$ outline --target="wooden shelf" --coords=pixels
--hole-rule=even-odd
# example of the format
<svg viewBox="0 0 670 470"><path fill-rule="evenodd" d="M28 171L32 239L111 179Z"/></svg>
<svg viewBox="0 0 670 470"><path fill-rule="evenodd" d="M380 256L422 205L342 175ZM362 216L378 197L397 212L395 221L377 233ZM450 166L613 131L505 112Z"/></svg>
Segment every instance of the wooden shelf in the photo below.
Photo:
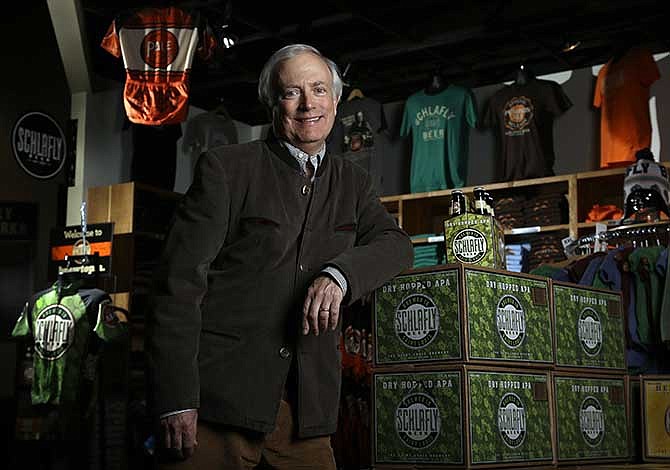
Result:
<svg viewBox="0 0 670 470"><path fill-rule="evenodd" d="M616 226L619 222L619 220L605 220L607 221L591 222L582 222L578 223L578 227L579 229L588 228L595 228L597 224L604 224L608 226L609 227Z"/></svg>
<svg viewBox="0 0 670 470"><path fill-rule="evenodd" d="M536 229L518 230L506 230L504 235L512 237L522 237L529 234L538 233L567 231L572 238L577 238L580 230L595 227L595 223L582 222L594 204L614 204L622 206L623 181L627 167L620 167L541 178L477 185L482 186L493 195L494 199L498 197L507 197L512 194L524 194L531 198L538 194L559 191L566 196L568 207L568 223L540 227ZM386 196L380 198L381 202L398 221L399 225L411 235L434 232L439 229L437 221L447 213L452 189L436 191ZM472 193L475 186L458 188L466 194ZM418 239L414 243L428 243L428 240ZM662 162L664 166L670 168L670 162Z"/></svg>
<svg viewBox="0 0 670 470"><path fill-rule="evenodd" d="M537 233L554 232L552 231L570 230L570 224L559 224L557 225L538 226L530 227L523 227L511 229L506 229L504 232L506 236L519 236Z"/></svg>

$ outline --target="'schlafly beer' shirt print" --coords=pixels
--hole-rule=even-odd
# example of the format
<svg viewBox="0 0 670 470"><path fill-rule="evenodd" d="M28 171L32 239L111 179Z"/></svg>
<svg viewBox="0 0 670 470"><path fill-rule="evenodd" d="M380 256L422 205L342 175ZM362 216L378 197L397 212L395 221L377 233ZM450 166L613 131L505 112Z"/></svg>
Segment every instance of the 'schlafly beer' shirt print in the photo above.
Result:
<svg viewBox="0 0 670 470"><path fill-rule="evenodd" d="M406 103L400 132L403 137L412 134L412 156L410 180L410 189L412 193L463 187L466 183L469 133L468 127L475 128L477 121L476 106L472 91L461 86L450 85L440 93L433 95L420 91L410 96Z"/></svg>

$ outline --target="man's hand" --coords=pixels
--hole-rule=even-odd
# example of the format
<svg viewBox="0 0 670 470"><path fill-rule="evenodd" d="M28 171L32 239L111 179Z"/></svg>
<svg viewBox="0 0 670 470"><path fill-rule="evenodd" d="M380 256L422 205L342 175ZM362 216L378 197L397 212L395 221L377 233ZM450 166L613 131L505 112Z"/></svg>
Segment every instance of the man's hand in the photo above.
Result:
<svg viewBox="0 0 670 470"><path fill-rule="evenodd" d="M188 410L176 414L170 415L160 419L160 432L161 430L160 442L169 455L181 460L188 458L193 454L197 445L196 434L197 436L197 426L198 410Z"/></svg>
<svg viewBox="0 0 670 470"><path fill-rule="evenodd" d="M342 290L336 282L328 276L320 276L316 278L308 289L303 308L302 333L306 336L311 330L317 337L320 332L325 332L329 326L333 331L336 327L339 319L340 309L340 304L343 298L343 294Z"/></svg>

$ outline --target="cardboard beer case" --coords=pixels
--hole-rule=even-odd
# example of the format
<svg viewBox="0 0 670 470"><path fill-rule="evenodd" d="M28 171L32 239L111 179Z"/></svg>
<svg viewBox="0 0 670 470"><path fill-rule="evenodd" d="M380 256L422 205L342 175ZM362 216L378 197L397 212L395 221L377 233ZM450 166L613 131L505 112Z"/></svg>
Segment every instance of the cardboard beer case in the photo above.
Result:
<svg viewBox="0 0 670 470"><path fill-rule="evenodd" d="M504 247L504 231L495 217L471 213L467 213L444 220L444 233L447 263L460 263L500 269L505 269L506 265Z"/></svg>
<svg viewBox="0 0 670 470"><path fill-rule="evenodd" d="M456 264L407 271L387 282L375 291L373 320L375 349L374 362L375 367L403 364L413 364L419 367L442 362L497 363L546 368L553 364L552 327L549 282L546 278L479 267Z"/></svg>
<svg viewBox="0 0 670 470"><path fill-rule="evenodd" d="M670 462L670 375L642 375L640 379L642 431L642 459L646 462Z"/></svg>
<svg viewBox="0 0 670 470"><path fill-rule="evenodd" d="M466 365L461 364L421 370L402 371L397 368L373 373L373 459L376 468L416 468L420 466L431 466L463 468L495 468L549 465L553 462L551 390L549 372Z"/></svg>
<svg viewBox="0 0 670 470"><path fill-rule="evenodd" d="M557 447L557 460L559 465L572 465L586 463L625 461L629 460L629 428L626 379L624 375L612 375L560 372L553 372L553 376Z"/></svg>
<svg viewBox="0 0 670 470"><path fill-rule="evenodd" d="M553 310L555 333L556 369L569 369L582 368L591 371L598 370L604 373L611 372L626 372L624 343L625 337L625 327L623 317L623 306L620 292L597 289L569 283L552 281Z"/></svg>
<svg viewBox="0 0 670 470"><path fill-rule="evenodd" d="M631 462L642 462L642 411L641 395L640 376L626 376L628 387L629 430L629 434L631 455Z"/></svg>

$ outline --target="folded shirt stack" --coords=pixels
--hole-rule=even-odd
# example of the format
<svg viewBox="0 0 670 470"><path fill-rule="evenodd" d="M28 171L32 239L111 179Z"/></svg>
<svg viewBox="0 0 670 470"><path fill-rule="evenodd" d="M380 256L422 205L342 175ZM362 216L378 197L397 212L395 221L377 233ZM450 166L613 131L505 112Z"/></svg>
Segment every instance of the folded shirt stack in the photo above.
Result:
<svg viewBox="0 0 670 470"><path fill-rule="evenodd" d="M522 195L499 198L494 203L494 207L496 218L505 229L515 228L524 226L524 214L523 209L526 198Z"/></svg>
<svg viewBox="0 0 670 470"><path fill-rule="evenodd" d="M413 267L415 268L433 266L444 264L446 255L443 242L433 242L429 243L414 244L414 262ZM433 234L421 234L410 237L414 240L424 238L431 236L436 236Z"/></svg>
<svg viewBox="0 0 670 470"><path fill-rule="evenodd" d="M528 261L531 248L531 243L523 243L521 244L509 244L505 245L506 269L513 272L528 272Z"/></svg>
<svg viewBox="0 0 670 470"><path fill-rule="evenodd" d="M545 234L535 238L531 242L531 248L528 263L528 269L531 271L539 266L543 264L556 262L565 260L566 258L559 235Z"/></svg>
<svg viewBox="0 0 670 470"><path fill-rule="evenodd" d="M525 226L530 226L557 225L567 222L567 202L563 193L557 192L539 195L525 202L523 210Z"/></svg>

